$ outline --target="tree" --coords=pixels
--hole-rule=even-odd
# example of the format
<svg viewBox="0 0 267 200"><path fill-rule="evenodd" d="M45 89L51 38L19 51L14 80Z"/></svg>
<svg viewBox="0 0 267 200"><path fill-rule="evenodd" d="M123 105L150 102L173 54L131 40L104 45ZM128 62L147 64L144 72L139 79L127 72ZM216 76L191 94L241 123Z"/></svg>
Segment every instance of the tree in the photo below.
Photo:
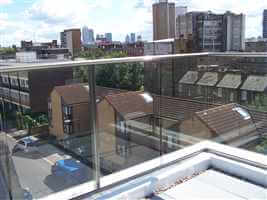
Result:
<svg viewBox="0 0 267 200"><path fill-rule="evenodd" d="M33 119L30 115L25 115L24 117L23 115L23 120L25 124L28 129L28 135L31 135L32 128L34 128L38 126L39 125L37 121Z"/></svg>
<svg viewBox="0 0 267 200"><path fill-rule="evenodd" d="M139 63L119 63L121 64L115 63L116 64L110 63L112 64L108 64L97 66L96 71L96 84L99 86L130 90L139 90L142 88L144 80L144 68L143 64ZM111 52L105 52L101 49L97 49L94 53L94 51L82 52L81 57L88 59L111 58L115 58L126 57L127 55L126 53L121 51ZM80 67L79 69L75 70L74 75L75 79L80 79L84 82L88 82L88 74L87 67Z"/></svg>

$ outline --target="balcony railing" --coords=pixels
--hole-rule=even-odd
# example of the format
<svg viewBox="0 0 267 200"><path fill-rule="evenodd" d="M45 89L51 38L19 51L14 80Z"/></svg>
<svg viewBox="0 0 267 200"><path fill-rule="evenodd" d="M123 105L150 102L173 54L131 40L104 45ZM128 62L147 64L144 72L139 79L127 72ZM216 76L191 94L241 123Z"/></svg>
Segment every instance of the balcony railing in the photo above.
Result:
<svg viewBox="0 0 267 200"><path fill-rule="evenodd" d="M267 61L267 53L198 53L196 54L186 54L107 59L32 64L20 66L10 66L0 68L0 73L5 75L12 72L20 73L31 72L31 77L29 93L32 99L28 109L1 98L1 129L0 140L5 148L1 148L0 170L9 195L12 199L20 199L26 197L54 199L52 198L71 199L90 192L97 192L104 187L115 185L126 181L145 172L138 168L139 164L145 167L146 162L159 158L172 152L177 151L205 140L221 143L237 148L242 148L260 154L265 155L267 151L267 102L266 90L267 88L266 69L254 62L256 57ZM69 130L65 123L66 117L62 105L72 107L71 114L74 126ZM149 170L158 169L166 164L159 162L156 166L149 165ZM231 79L225 84L225 79L230 75L241 79ZM243 101L242 91L247 91L247 101ZM245 61L254 67L248 68L243 65ZM135 173L127 174L130 169L137 169ZM218 88L223 88L222 94L218 93ZM74 134L65 134L70 131ZM171 158L173 162L177 158Z"/></svg>

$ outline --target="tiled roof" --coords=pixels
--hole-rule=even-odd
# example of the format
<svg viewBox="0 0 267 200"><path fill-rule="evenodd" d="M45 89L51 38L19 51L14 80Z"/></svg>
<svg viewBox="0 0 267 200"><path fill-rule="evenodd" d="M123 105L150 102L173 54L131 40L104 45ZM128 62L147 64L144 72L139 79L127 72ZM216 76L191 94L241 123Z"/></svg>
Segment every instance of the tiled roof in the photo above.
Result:
<svg viewBox="0 0 267 200"><path fill-rule="evenodd" d="M197 85L208 86L215 86L218 81L218 73L214 72L206 72L202 77L197 83Z"/></svg>
<svg viewBox="0 0 267 200"><path fill-rule="evenodd" d="M87 84L72 84L70 85L58 86L53 89L63 98L63 99L65 103L70 105L71 104L84 103L88 102L89 98L89 89ZM96 86L96 97L97 99L101 99L105 96L107 95L121 93L121 92L125 92L125 90L121 90L117 89L109 88L104 87Z"/></svg>
<svg viewBox="0 0 267 200"><path fill-rule="evenodd" d="M219 106L219 104L214 104L203 102L196 101L192 100L182 99L173 97L161 96L154 96L155 105L154 106L154 110L155 114L160 115L161 117L174 119L175 120L183 120L189 118L197 112L205 110Z"/></svg>
<svg viewBox="0 0 267 200"><path fill-rule="evenodd" d="M196 113L196 116L214 133L219 135L225 133L235 130L239 129L239 128L253 124L251 117L246 110L242 108L237 104L226 104L228 105L224 105L199 112Z"/></svg>
<svg viewBox="0 0 267 200"><path fill-rule="evenodd" d="M265 91L265 90L267 87L267 77L263 76L258 76L252 75L250 76L249 76L242 86L241 88L242 90L255 91L261 92Z"/></svg>
<svg viewBox="0 0 267 200"><path fill-rule="evenodd" d="M110 95L106 96L107 101L111 104L116 111L122 115L120 116L124 117L124 119L128 120L136 118L150 114L152 114L153 106L153 97L148 94L149 93L139 92L127 92L125 93Z"/></svg>
<svg viewBox="0 0 267 200"><path fill-rule="evenodd" d="M198 79L198 72L196 71L188 71L179 82L179 83L188 84L195 84Z"/></svg>
<svg viewBox="0 0 267 200"><path fill-rule="evenodd" d="M226 74L223 78L219 83L217 86L217 87L226 88L236 89L240 86L242 82L241 81L241 75L239 74Z"/></svg>

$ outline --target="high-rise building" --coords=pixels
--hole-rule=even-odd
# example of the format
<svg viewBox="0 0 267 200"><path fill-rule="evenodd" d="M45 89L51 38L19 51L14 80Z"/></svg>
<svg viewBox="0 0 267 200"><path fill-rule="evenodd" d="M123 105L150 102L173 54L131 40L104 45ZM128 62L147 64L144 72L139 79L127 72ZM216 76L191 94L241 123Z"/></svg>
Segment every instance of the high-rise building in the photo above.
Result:
<svg viewBox="0 0 267 200"><path fill-rule="evenodd" d="M66 30L63 30L65 31L60 33L61 45L64 48L68 48L72 56L74 56L78 54L80 52L81 48L81 30L79 29L70 29Z"/></svg>
<svg viewBox="0 0 267 200"><path fill-rule="evenodd" d="M105 33L105 35L106 41L111 42L112 42L112 33Z"/></svg>
<svg viewBox="0 0 267 200"><path fill-rule="evenodd" d="M181 15L185 15L187 12L187 7L185 6L178 6L176 7L175 8L175 16L176 18Z"/></svg>
<svg viewBox="0 0 267 200"><path fill-rule="evenodd" d="M88 27L84 26L82 29L82 40L84 44L89 44L94 42L94 33L93 29L89 29Z"/></svg>
<svg viewBox="0 0 267 200"><path fill-rule="evenodd" d="M82 29L82 40L83 44L88 44L89 42L89 30L87 26L84 26Z"/></svg>
<svg viewBox="0 0 267 200"><path fill-rule="evenodd" d="M224 48L225 51L241 51L245 50L245 16L244 14L240 14L238 15L230 12L226 12L224 15L225 20L224 23L224 27L225 27L223 31L225 41L224 42L225 45Z"/></svg>
<svg viewBox="0 0 267 200"><path fill-rule="evenodd" d="M169 3L168 0L159 0L158 2L153 4L153 40L158 40L170 38L174 38L175 36L175 3Z"/></svg>
<svg viewBox="0 0 267 200"><path fill-rule="evenodd" d="M130 43L135 43L136 41L136 37L135 33L131 33L130 36Z"/></svg>
<svg viewBox="0 0 267 200"><path fill-rule="evenodd" d="M125 38L125 43L130 43L130 36L127 34Z"/></svg>
<svg viewBox="0 0 267 200"><path fill-rule="evenodd" d="M267 38L267 10L266 8L263 12L263 38Z"/></svg>
<svg viewBox="0 0 267 200"><path fill-rule="evenodd" d="M176 19L176 38L192 39L194 51L240 51L244 50L245 46L245 15L241 14L239 15L229 12L224 13L226 14L215 14L211 12L190 12L183 15L178 15Z"/></svg>

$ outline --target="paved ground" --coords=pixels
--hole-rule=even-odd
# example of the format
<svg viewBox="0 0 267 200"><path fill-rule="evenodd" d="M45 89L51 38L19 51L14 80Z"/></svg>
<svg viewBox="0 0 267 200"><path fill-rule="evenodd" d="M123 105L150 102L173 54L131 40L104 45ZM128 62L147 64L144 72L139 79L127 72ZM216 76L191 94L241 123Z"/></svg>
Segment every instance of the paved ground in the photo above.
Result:
<svg viewBox="0 0 267 200"><path fill-rule="evenodd" d="M211 199L209 200L218 199L244 200L252 199L259 200L267 200L267 190L262 187L241 180L224 174L213 170L209 170L204 173L196 177L165 192L151 199L154 200L173 199L177 199L177 197L188 200L193 199Z"/></svg>
<svg viewBox="0 0 267 200"><path fill-rule="evenodd" d="M38 152L18 152L12 155L15 171L18 177L18 179L22 188L30 190L34 198L38 198L43 197L55 192L61 191L68 188L81 184L82 182L74 177L67 179L51 174L51 168L54 163L58 160L72 158L61 151L52 145L48 144L45 144L38 147ZM8 145L11 151L16 141L10 136L6 138ZM88 176L88 182L92 176L92 172L86 176ZM89 167L87 171L91 171Z"/></svg>

